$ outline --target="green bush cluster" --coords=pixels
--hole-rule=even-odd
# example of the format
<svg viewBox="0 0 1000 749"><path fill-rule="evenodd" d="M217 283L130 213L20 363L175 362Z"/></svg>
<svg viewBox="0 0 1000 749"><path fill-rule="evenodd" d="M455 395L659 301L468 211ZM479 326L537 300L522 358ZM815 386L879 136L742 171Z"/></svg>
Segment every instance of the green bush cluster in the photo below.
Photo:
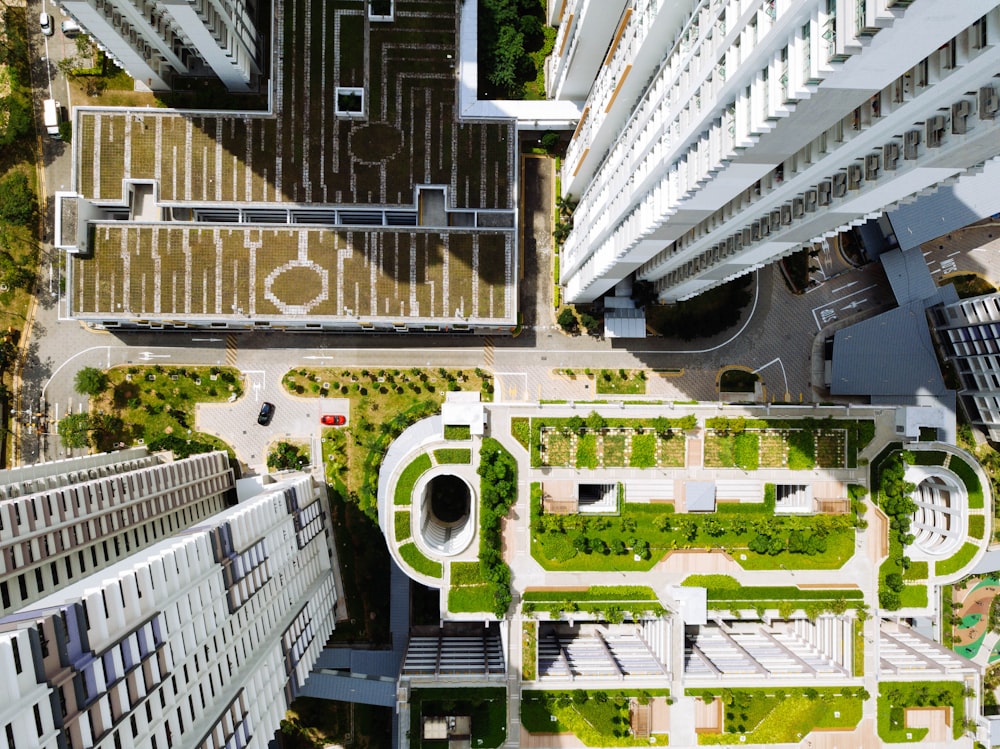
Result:
<svg viewBox="0 0 1000 749"><path fill-rule="evenodd" d="M480 545L479 557L482 575L491 588L494 600L494 614L499 618L505 615L511 601L510 583L511 577L510 569L502 557L501 523L517 500L517 463L495 438L485 438L482 443L478 472L481 478Z"/></svg>
<svg viewBox="0 0 1000 749"><path fill-rule="evenodd" d="M902 605L900 595L902 591L902 573L908 565L908 560L903 554L904 548L914 540L910 532L911 517L917 508L910 496L916 486L905 480L906 465L911 464L914 458L913 453L896 450L881 461L873 473L873 481L880 506L889 518L890 534L890 557L883 563L880 576L879 599L880 608L897 611ZM895 584L898 576L899 584Z"/></svg>
<svg viewBox="0 0 1000 749"><path fill-rule="evenodd" d="M495 94L515 99L523 97L526 83L535 79L537 73L535 64L529 53L540 48L545 44L544 25L544 8L540 0L481 0L479 8L479 54L480 68Z"/></svg>
<svg viewBox="0 0 1000 749"><path fill-rule="evenodd" d="M965 705L963 684L955 682L880 682L879 689L877 722L879 737L889 743L919 742L926 736L928 728L905 728L905 709L909 707L951 707L953 711L951 722L954 738L959 740L965 729Z"/></svg>
<svg viewBox="0 0 1000 749"><path fill-rule="evenodd" d="M297 445L284 441L279 441L267 456L267 467L272 470L300 470L309 464L309 457L308 450Z"/></svg>

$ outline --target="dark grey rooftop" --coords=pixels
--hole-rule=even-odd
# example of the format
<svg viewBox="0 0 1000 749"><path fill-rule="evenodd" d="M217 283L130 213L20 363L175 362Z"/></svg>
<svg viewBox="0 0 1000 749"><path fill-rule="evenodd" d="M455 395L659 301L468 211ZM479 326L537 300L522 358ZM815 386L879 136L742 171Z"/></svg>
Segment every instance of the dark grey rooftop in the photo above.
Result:
<svg viewBox="0 0 1000 749"><path fill-rule="evenodd" d="M930 335L922 301L915 301L835 332L830 390L833 395L892 396L939 395L947 392L937 361Z"/></svg>
<svg viewBox="0 0 1000 749"><path fill-rule="evenodd" d="M919 249L904 251L896 249L881 254L880 258L885 272L894 294L898 305L903 306L911 302L928 300L932 304L937 302L938 287L931 275L925 259Z"/></svg>

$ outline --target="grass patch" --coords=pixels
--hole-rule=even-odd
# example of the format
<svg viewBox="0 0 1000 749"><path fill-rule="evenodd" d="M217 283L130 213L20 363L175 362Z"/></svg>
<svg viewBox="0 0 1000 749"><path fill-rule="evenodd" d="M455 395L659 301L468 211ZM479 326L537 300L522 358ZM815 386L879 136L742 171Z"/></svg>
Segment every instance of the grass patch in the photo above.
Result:
<svg viewBox="0 0 1000 749"><path fill-rule="evenodd" d="M410 697L410 727L411 745L415 748L437 746L446 746L446 742L420 742L422 717L454 715L471 715L471 746L486 749L494 749L504 743L506 735L506 711L507 697L505 688L479 687L464 687L460 690L452 689L414 689Z"/></svg>
<svg viewBox="0 0 1000 749"><path fill-rule="evenodd" d="M571 732L587 746L602 747L633 746L648 746L651 742L646 738L637 738L629 735L629 700L633 697L645 702L654 697L669 697L669 690L619 691L610 692L577 690L565 692L527 690L522 693L521 722L527 730L538 733ZM657 737L657 745L666 744L666 737Z"/></svg>
<svg viewBox="0 0 1000 749"><path fill-rule="evenodd" d="M395 538L397 543L407 540L411 537L410 512L407 510L397 510L394 514L394 524Z"/></svg>
<svg viewBox="0 0 1000 749"><path fill-rule="evenodd" d="M103 394L91 398L91 440L98 451L114 450L122 441L129 446L141 438L151 450L170 449L179 457L215 449L231 450L219 439L210 435L193 432L195 403L200 402L226 402L232 395L241 396L243 392L242 376L237 369L213 367L146 367L131 366L115 368L107 372L108 388Z"/></svg>
<svg viewBox="0 0 1000 749"><path fill-rule="evenodd" d="M427 454L420 454L403 470L396 484L394 495L394 505L411 505L413 486L421 475L431 468L431 460Z"/></svg>
<svg viewBox="0 0 1000 749"><path fill-rule="evenodd" d="M523 594L522 601L560 601L571 600L579 602L586 601L654 601L658 600L652 588L645 586L592 586L583 591L562 589L527 591Z"/></svg>
<svg viewBox="0 0 1000 749"><path fill-rule="evenodd" d="M970 509L982 509L984 506L984 497L980 481L975 471L969 464L959 457L952 455L947 467L962 479L966 486L968 494L968 505Z"/></svg>
<svg viewBox="0 0 1000 749"><path fill-rule="evenodd" d="M650 468L656 466L657 462L656 456L657 436L654 434L638 434L632 436L632 447L629 459L629 466L637 468Z"/></svg>
<svg viewBox="0 0 1000 749"><path fill-rule="evenodd" d="M847 687L819 689L806 687L800 688L729 689L723 691L723 733L699 735L699 744L710 745L743 743L750 744L769 744L796 743L816 728L854 728L861 719L864 697L868 695L864 690ZM709 700L716 696L712 690L686 690L686 694Z"/></svg>
<svg viewBox="0 0 1000 749"><path fill-rule="evenodd" d="M604 435L602 441L602 448L601 465L605 467L621 467L626 465L626 435Z"/></svg>
<svg viewBox="0 0 1000 749"><path fill-rule="evenodd" d="M951 723L953 730L953 737L957 740L962 736L965 721L963 687L962 683L944 682L918 681L920 682L880 682L879 689L877 719L879 737L889 743L921 742L928 732L926 728L906 728L904 709L910 707L952 707Z"/></svg>
<svg viewBox="0 0 1000 749"><path fill-rule="evenodd" d="M597 436L593 433L588 432L578 438L576 449L576 467L580 468L593 469L597 468L598 463L597 452Z"/></svg>
<svg viewBox="0 0 1000 749"><path fill-rule="evenodd" d="M444 428L444 438L447 440L454 440L458 441L471 439L471 428L466 425L446 425Z"/></svg>
<svg viewBox="0 0 1000 749"><path fill-rule="evenodd" d="M494 604L494 597L487 580L483 576L479 562L452 562L450 566L450 588L448 598L448 610L454 613L463 612L491 612Z"/></svg>
<svg viewBox="0 0 1000 749"><path fill-rule="evenodd" d="M900 593L901 608L914 607L918 607L922 608L928 606L928 595L927 586L923 585L906 585Z"/></svg>
<svg viewBox="0 0 1000 749"><path fill-rule="evenodd" d="M929 570L928 562L924 561L912 561L910 565L903 573L903 579L909 581L926 580L928 576Z"/></svg>
<svg viewBox="0 0 1000 749"><path fill-rule="evenodd" d="M530 446L530 438L531 432L530 423L530 419L526 417L513 417L511 420L511 432L513 437L527 450Z"/></svg>
<svg viewBox="0 0 1000 749"><path fill-rule="evenodd" d="M596 389L598 394L616 394L623 395L646 394L646 376L644 370L620 370L601 369L598 374L596 380Z"/></svg>
<svg viewBox="0 0 1000 749"><path fill-rule="evenodd" d="M536 678L537 670L537 623L533 621L522 621L522 680L531 681Z"/></svg>
<svg viewBox="0 0 1000 749"><path fill-rule="evenodd" d="M720 375L720 391L725 392L754 393L756 384L759 380L758 375L741 369L727 369Z"/></svg>
<svg viewBox="0 0 1000 749"><path fill-rule="evenodd" d="M472 452L470 448L448 448L434 450L434 457L438 464L470 464Z"/></svg>
<svg viewBox="0 0 1000 749"><path fill-rule="evenodd" d="M865 646L864 623L860 618L853 619L853 675L856 677L863 677L865 669L864 666L864 650Z"/></svg>
<svg viewBox="0 0 1000 749"><path fill-rule="evenodd" d="M981 515L971 515L968 519L968 534L971 538L982 539L985 534L985 517Z"/></svg>
<svg viewBox="0 0 1000 749"><path fill-rule="evenodd" d="M977 553L979 546L970 542L966 542L957 553L948 559L936 562L935 567L935 574L938 576L948 575L956 572L968 565Z"/></svg>
<svg viewBox="0 0 1000 749"><path fill-rule="evenodd" d="M421 553L414 543L411 542L399 547L399 553L403 560L414 570L429 577L438 578L442 578L442 567L440 563L430 559Z"/></svg>

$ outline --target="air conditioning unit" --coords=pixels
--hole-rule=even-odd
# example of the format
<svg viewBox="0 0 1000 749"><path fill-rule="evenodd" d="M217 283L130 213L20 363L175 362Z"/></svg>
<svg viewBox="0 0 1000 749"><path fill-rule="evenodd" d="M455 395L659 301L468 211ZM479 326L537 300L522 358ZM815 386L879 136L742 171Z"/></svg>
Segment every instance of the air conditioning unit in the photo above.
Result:
<svg viewBox="0 0 1000 749"><path fill-rule="evenodd" d="M880 164L880 155L877 153L867 154L865 158L865 181L873 181L878 180Z"/></svg>
<svg viewBox="0 0 1000 749"><path fill-rule="evenodd" d="M856 190L860 188L862 180L863 173L861 165L857 164L852 164L848 166L847 177L848 188L852 190Z"/></svg>
<svg viewBox="0 0 1000 749"><path fill-rule="evenodd" d="M979 89L979 119L993 119L1000 108L1000 98L997 93L996 89L992 86L985 86Z"/></svg>
<svg viewBox="0 0 1000 749"><path fill-rule="evenodd" d="M972 103L967 100L961 100L952 105L952 133L957 134L963 134L967 132L968 117L972 114Z"/></svg>
<svg viewBox="0 0 1000 749"><path fill-rule="evenodd" d="M909 160L913 160L917 158L918 152L918 146L920 142L920 130L911 130L906 132L904 139L904 159Z"/></svg>
<svg viewBox="0 0 1000 749"><path fill-rule="evenodd" d="M760 229L761 236L764 237L768 236L770 233L770 221L768 216L763 216L758 222Z"/></svg>
<svg viewBox="0 0 1000 749"><path fill-rule="evenodd" d="M930 148L936 148L941 146L946 125L945 117L941 115L937 115L929 118L926 122L927 140L927 146Z"/></svg>
<svg viewBox="0 0 1000 749"><path fill-rule="evenodd" d="M899 145L895 142L885 143L883 147L883 160L884 168L888 170L895 170L896 168L899 157Z"/></svg>
<svg viewBox="0 0 1000 749"><path fill-rule="evenodd" d="M832 177L832 191L831 193L834 198L841 198L845 196L847 191L847 175L843 172L839 172Z"/></svg>
<svg viewBox="0 0 1000 749"><path fill-rule="evenodd" d="M791 209L793 218L799 218L803 217L805 211L804 208L804 201L802 197L797 197L792 200Z"/></svg>
<svg viewBox="0 0 1000 749"><path fill-rule="evenodd" d="M804 201L804 207L807 212L813 212L816 210L818 197L817 194L817 190L812 189L805 192Z"/></svg>
<svg viewBox="0 0 1000 749"><path fill-rule="evenodd" d="M741 232L742 238L742 242L743 246L747 246L751 244L752 241L751 234L749 227L744 227Z"/></svg>
<svg viewBox="0 0 1000 749"><path fill-rule="evenodd" d="M781 224L786 226L791 224L792 220L792 213L790 204L786 204L781 206L780 210L781 220Z"/></svg>
<svg viewBox="0 0 1000 749"><path fill-rule="evenodd" d="M829 181L820 182L817 188L817 192L818 204L821 206L826 206L830 205L831 201L832 183Z"/></svg>
<svg viewBox="0 0 1000 749"><path fill-rule="evenodd" d="M759 222L754 222L752 223L750 228L751 232L751 237L752 241L759 241L761 237Z"/></svg>

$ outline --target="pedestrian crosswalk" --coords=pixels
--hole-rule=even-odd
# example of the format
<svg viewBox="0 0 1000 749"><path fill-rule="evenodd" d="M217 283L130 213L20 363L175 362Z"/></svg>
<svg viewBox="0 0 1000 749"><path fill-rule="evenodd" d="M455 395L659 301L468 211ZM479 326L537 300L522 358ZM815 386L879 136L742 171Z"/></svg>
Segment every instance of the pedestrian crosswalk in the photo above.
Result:
<svg viewBox="0 0 1000 749"><path fill-rule="evenodd" d="M487 336L483 339L484 351L484 366L491 369L494 367L494 340L492 336Z"/></svg>
<svg viewBox="0 0 1000 749"><path fill-rule="evenodd" d="M232 334L228 334L226 337L226 365L232 367L236 367L238 349L237 344L238 335Z"/></svg>

